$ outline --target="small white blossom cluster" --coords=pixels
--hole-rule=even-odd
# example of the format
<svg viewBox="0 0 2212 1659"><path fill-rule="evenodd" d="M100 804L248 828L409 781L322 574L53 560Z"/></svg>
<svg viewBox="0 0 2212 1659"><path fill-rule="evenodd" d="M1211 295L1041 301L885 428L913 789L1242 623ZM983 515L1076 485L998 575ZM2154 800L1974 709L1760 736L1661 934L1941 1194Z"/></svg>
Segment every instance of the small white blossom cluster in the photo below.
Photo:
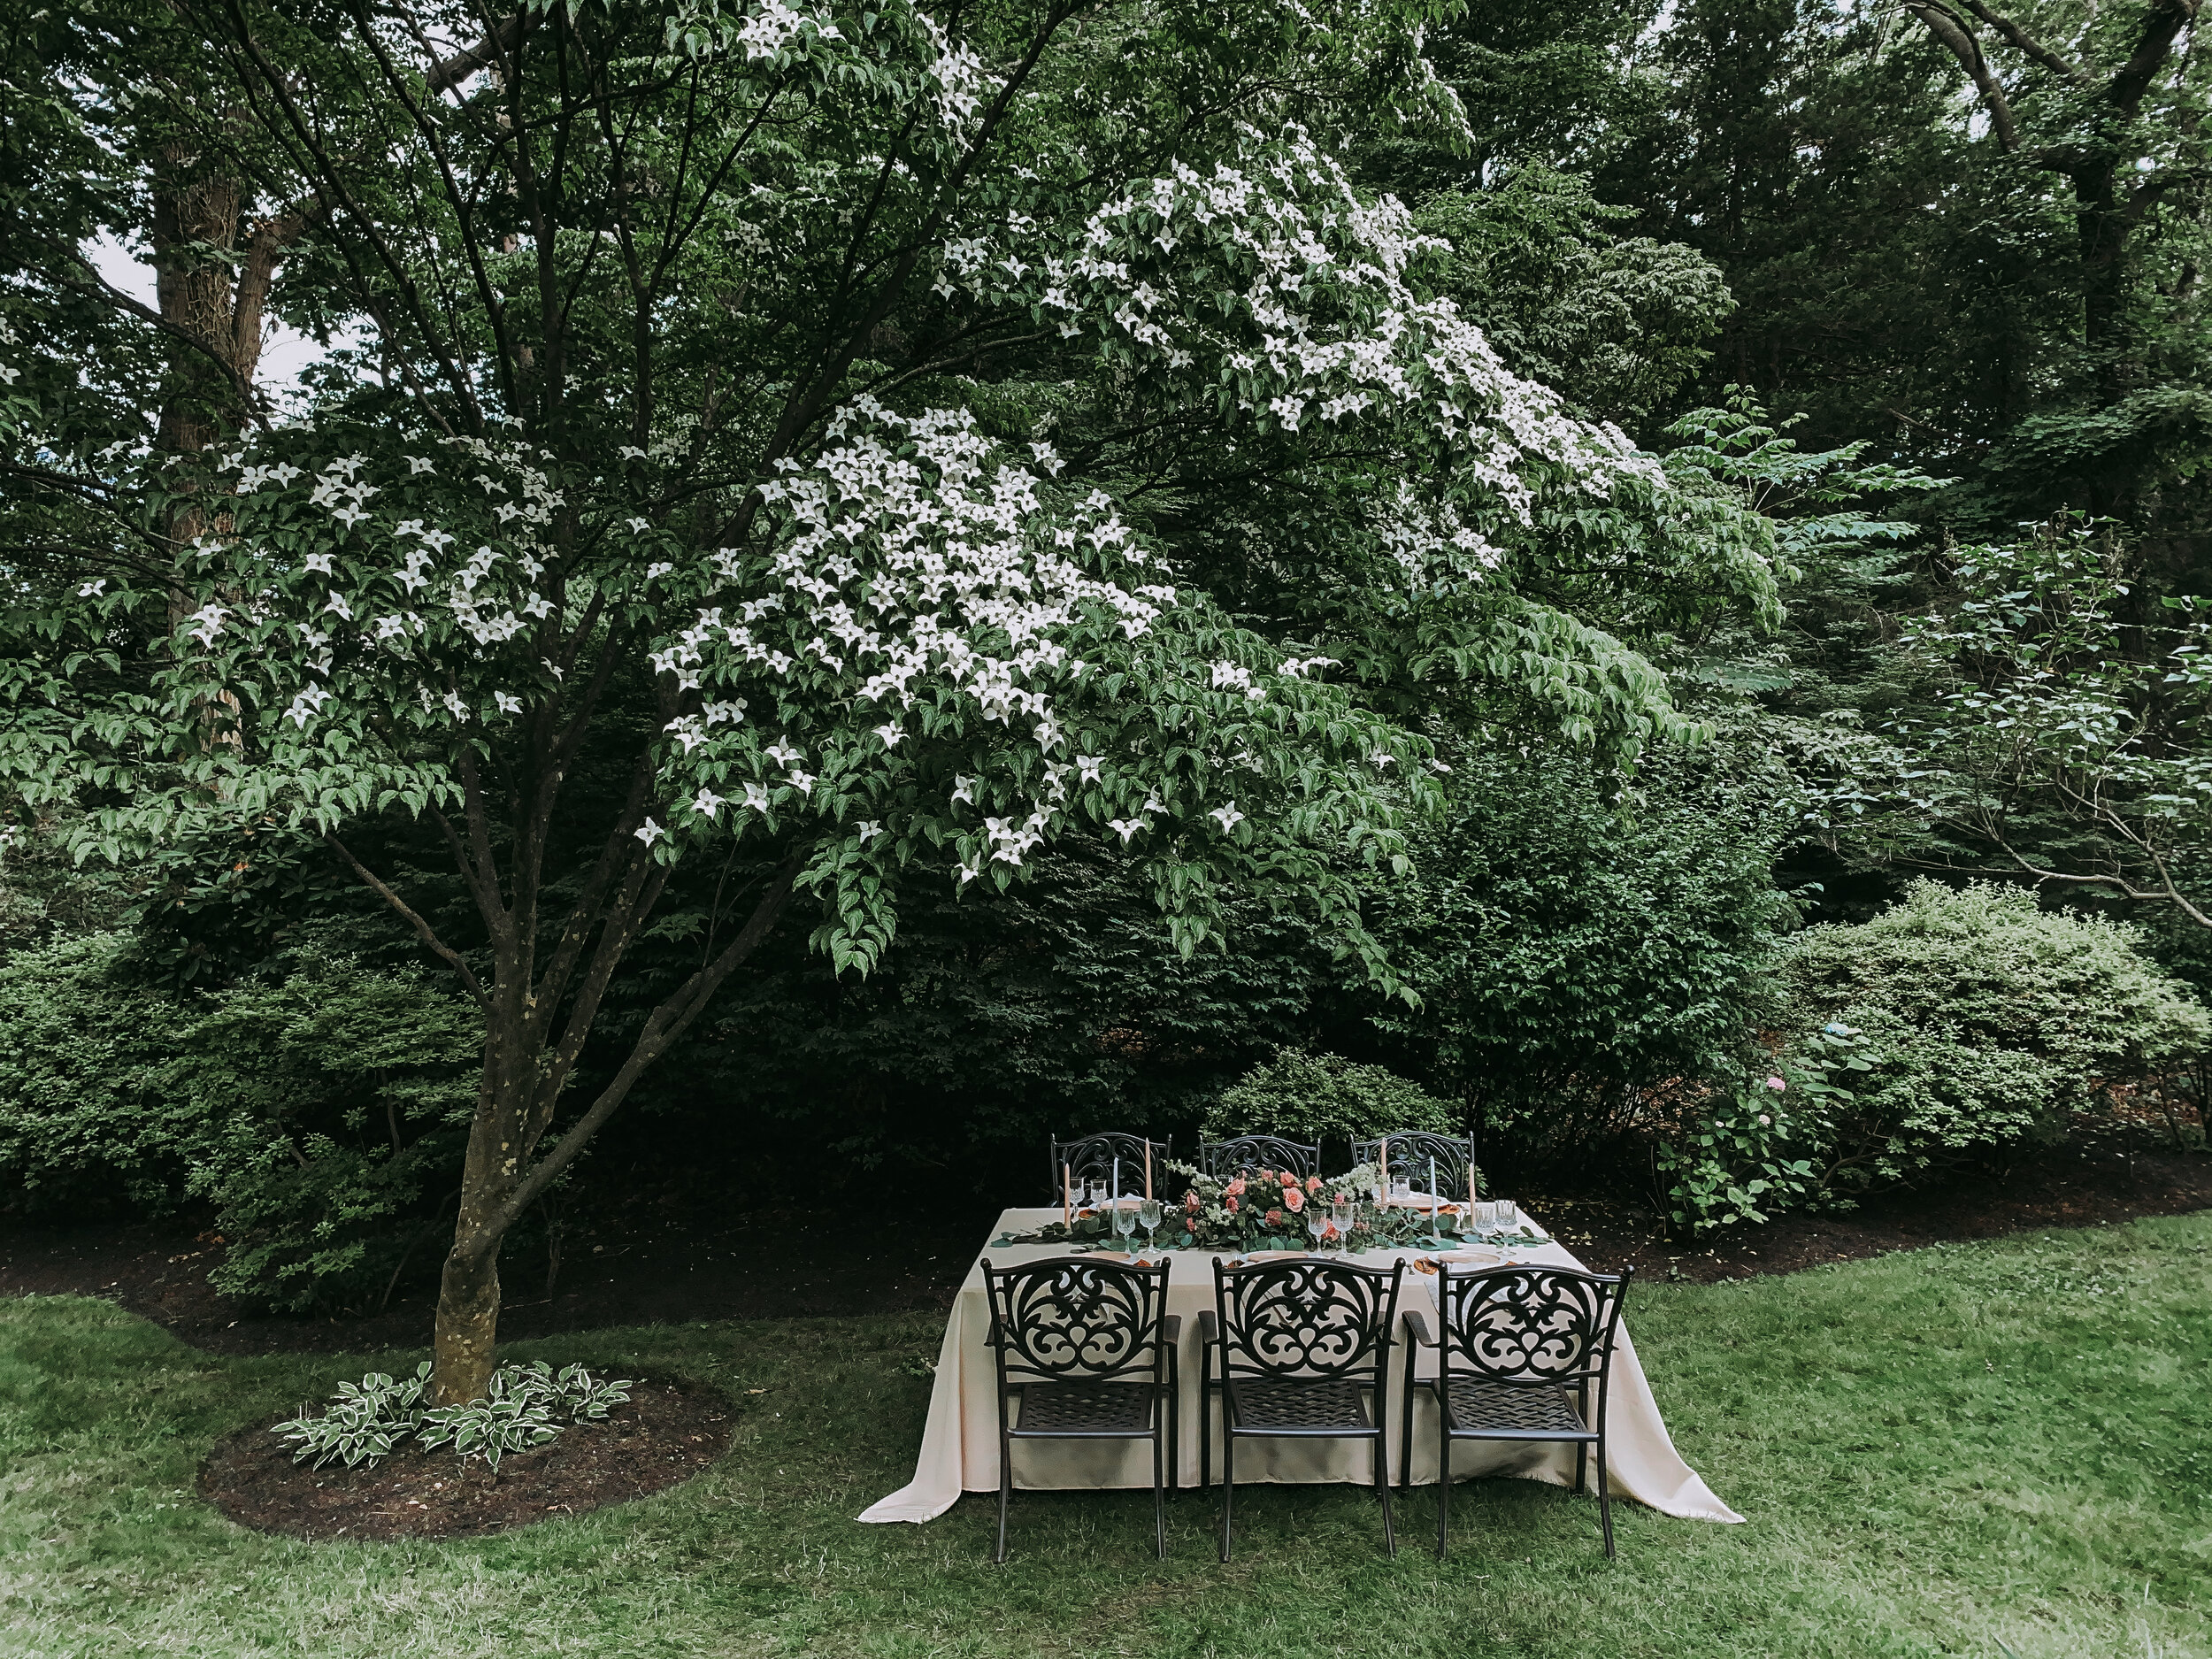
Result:
<svg viewBox="0 0 2212 1659"><path fill-rule="evenodd" d="M818 19L799 12L780 0L762 0L762 4L735 31L735 41L749 60L772 59L783 51L810 27L821 41L836 41L842 38L835 25L824 18Z"/></svg>
<svg viewBox="0 0 2212 1659"><path fill-rule="evenodd" d="M963 134L972 129L987 96L996 91L1001 83L987 73L979 56L966 43L954 42L936 19L918 9L913 15L924 32L933 59L928 70L932 101L942 127L951 134Z"/></svg>

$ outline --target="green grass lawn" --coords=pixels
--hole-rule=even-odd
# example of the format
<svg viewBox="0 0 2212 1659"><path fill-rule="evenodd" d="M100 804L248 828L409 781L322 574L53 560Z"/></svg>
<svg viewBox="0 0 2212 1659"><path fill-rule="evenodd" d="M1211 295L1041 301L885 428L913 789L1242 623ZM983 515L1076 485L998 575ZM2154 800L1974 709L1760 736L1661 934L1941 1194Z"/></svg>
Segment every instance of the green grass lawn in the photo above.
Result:
<svg viewBox="0 0 2212 1659"><path fill-rule="evenodd" d="M483 1540L308 1545L242 1531L196 1500L195 1469L219 1437L373 1366L396 1370L416 1356L213 1359L101 1302L68 1298L0 1301L0 1649L11 1655L1888 1655L2212 1656L2212 1214L1895 1256L1790 1277L1709 1286L1638 1286L1628 1316L1674 1438L1747 1526L1677 1521L1623 1503L1617 1562L1601 1556L1594 1501L1509 1479L1462 1486L1450 1563L1425 1548L1432 1500L1417 1490L1403 1516L1405 1550L1385 1562L1371 1499L1348 1488L1247 1488L1234 1565L1217 1563L1207 1502L1187 1493L1171 1508L1171 1560L1151 1557L1148 1494L1016 1495L1014 1560L990 1564L991 1502L973 1496L930 1526L858 1526L851 1517L907 1478L929 1386L912 1363L936 1350L941 1322L925 1316L609 1331L515 1348L514 1353L710 1381L744 1408L733 1452L699 1480L646 1502Z"/></svg>

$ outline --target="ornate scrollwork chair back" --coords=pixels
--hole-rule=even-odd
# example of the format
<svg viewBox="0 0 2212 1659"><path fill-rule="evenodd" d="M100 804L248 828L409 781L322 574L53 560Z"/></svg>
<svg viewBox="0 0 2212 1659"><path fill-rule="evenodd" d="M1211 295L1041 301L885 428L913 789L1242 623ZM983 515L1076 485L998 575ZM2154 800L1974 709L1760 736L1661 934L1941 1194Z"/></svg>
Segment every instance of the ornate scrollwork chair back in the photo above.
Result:
<svg viewBox="0 0 2212 1659"><path fill-rule="evenodd" d="M1571 1385L1596 1380L1601 1359L1609 1350L1623 1282L1619 1278L1523 1265L1470 1274L1439 1275L1443 1366L1506 1386Z"/></svg>
<svg viewBox="0 0 2212 1659"><path fill-rule="evenodd" d="M1101 1132L1067 1141L1051 1139L1051 1200L1056 1206L1064 1194L1064 1178L1079 1188L1088 1179L1103 1187L1110 1184L1116 1159L1119 1161L1124 1196L1141 1195L1148 1147L1149 1150L1155 1192L1164 1195L1165 1168L1171 1147L1171 1141L1149 1141L1141 1134L1118 1132Z"/></svg>
<svg viewBox="0 0 2212 1659"><path fill-rule="evenodd" d="M1388 1271L1347 1263L1297 1258L1233 1268L1215 1258L1216 1306L1200 1316L1204 1366L1200 1397L1202 1486L1211 1482L1211 1416L1217 1395L1220 1401L1223 1432L1222 1560L1230 1560L1236 1443L1250 1437L1365 1440L1374 1448L1374 1484L1381 1501L1386 1550L1394 1555L1385 1412L1403 1263Z"/></svg>
<svg viewBox="0 0 2212 1659"><path fill-rule="evenodd" d="M1264 1263L1239 1270L1217 1269L1225 1352L1224 1377L1276 1380L1332 1378L1373 1371L1379 1361L1379 1348L1386 1343L1400 1276L1310 1259Z"/></svg>
<svg viewBox="0 0 2212 1659"><path fill-rule="evenodd" d="M1201 1141L1201 1165L1210 1177L1225 1179L1256 1169L1292 1170L1303 1179L1317 1173L1321 1148L1317 1143L1310 1145L1271 1135L1255 1134L1236 1137L1220 1141Z"/></svg>
<svg viewBox="0 0 2212 1659"><path fill-rule="evenodd" d="M1092 1257L1065 1257L996 1268L987 1257L982 1263L991 1315L989 1339L996 1366L1001 1459L998 1539L995 1560L1006 1559L1013 1441L1035 1439L1148 1440L1153 1448L1156 1549L1165 1555L1164 1497L1178 1448L1176 1417L1179 1319L1166 1313L1170 1263L1143 1268Z"/></svg>
<svg viewBox="0 0 2212 1659"><path fill-rule="evenodd" d="M1420 1188L1427 1187L1432 1159L1441 1197L1454 1201L1467 1192L1469 1171L1476 1165L1473 1138L1443 1136L1426 1132L1405 1131L1369 1139L1354 1139L1350 1144L1354 1165L1379 1162L1385 1144L1388 1147L1389 1176Z"/></svg>
<svg viewBox="0 0 2212 1659"><path fill-rule="evenodd" d="M1156 1363L1168 1269L1141 1269L1091 1258L1067 1258L989 1271L994 1332L1003 1381L1013 1386L1027 1381L1097 1382L1127 1379L1133 1372L1149 1376Z"/></svg>

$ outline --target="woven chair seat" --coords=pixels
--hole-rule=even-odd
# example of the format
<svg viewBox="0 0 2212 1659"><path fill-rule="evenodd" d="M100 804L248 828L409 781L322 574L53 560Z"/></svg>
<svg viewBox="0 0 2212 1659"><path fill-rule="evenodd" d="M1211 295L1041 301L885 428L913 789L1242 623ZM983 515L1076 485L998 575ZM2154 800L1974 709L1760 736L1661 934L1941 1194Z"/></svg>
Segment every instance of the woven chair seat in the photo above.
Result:
<svg viewBox="0 0 2212 1659"><path fill-rule="evenodd" d="M1349 1379L1240 1379L1230 1386L1233 1398L1233 1421L1239 1430L1351 1432L1372 1428L1364 1393L1357 1383Z"/></svg>
<svg viewBox="0 0 2212 1659"><path fill-rule="evenodd" d="M1455 1374L1450 1380L1448 1425L1453 1432L1488 1432L1550 1437L1558 1436L1581 1437L1592 1433L1567 1391L1556 1385L1516 1386Z"/></svg>
<svg viewBox="0 0 2212 1659"><path fill-rule="evenodd" d="M1083 1434L1149 1433L1157 1389L1148 1382L1106 1382L1077 1380L1065 1382L1031 1382L1022 1387L1020 1416L1013 1432L1022 1434L1079 1435Z"/></svg>

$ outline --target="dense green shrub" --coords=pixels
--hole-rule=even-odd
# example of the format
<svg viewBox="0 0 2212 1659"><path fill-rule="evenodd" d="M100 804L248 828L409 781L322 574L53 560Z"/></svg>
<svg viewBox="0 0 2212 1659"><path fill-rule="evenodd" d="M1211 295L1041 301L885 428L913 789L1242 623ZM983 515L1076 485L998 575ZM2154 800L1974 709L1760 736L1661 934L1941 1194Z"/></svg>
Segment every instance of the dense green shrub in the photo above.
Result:
<svg viewBox="0 0 2212 1659"><path fill-rule="evenodd" d="M1350 1140L1408 1130L1448 1134L1462 1133L1455 1109L1382 1066L1357 1064L1341 1056L1285 1048L1233 1083L1216 1098L1204 1120L1202 1133L1213 1141L1247 1133L1275 1134L1304 1142L1322 1142L1328 1154L1347 1155Z"/></svg>
<svg viewBox="0 0 2212 1659"><path fill-rule="evenodd" d="M1859 1069L1830 1076L1840 1087L1802 1109L1818 1117L1817 1141L1828 1190L1850 1194L2029 1140L2062 1135L2072 1112L2092 1107L2109 1087L2190 1059L2212 1039L2212 1018L2192 994L2145 958L2138 930L2104 918L2041 909L2032 890L1981 882L1958 890L1922 879L1898 905L1864 925L1812 926L1790 941L1781 962L1793 1030L1839 1026L1855 1037Z"/></svg>
<svg viewBox="0 0 2212 1659"><path fill-rule="evenodd" d="M1217 1090L1278 1047L1301 1039L1314 997L1341 973L1303 918L1233 901L1229 947L1181 957L1144 884L1110 848L1056 849L1027 885L1004 895L940 892L933 882L902 902L898 934L874 972L835 977L796 931L764 949L759 969L708 1010L695 1035L654 1074L638 1117L610 1125L609 1157L644 1138L680 1133L697 1157L742 1158L748 1186L876 1179L885 1165L941 1169L942 1177L999 1194L1039 1179L1046 1138L1111 1128L1184 1135ZM626 1006L611 1018L610 1030L626 1030Z"/></svg>
<svg viewBox="0 0 2212 1659"><path fill-rule="evenodd" d="M373 970L319 945L296 947L260 974L219 992L166 992L143 979L125 936L104 933L19 952L0 968L0 1170L31 1210L119 1203L157 1212L191 1196L211 1200L229 1251L212 1278L224 1291L284 1309L359 1302L380 1288L419 1223L410 1215L449 1169L457 1169L478 1055L472 1010L412 970Z"/></svg>
<svg viewBox="0 0 2212 1659"><path fill-rule="evenodd" d="M1648 1120L1653 1090L1739 1069L1748 1033L1761 1022L1770 990L1768 959L1789 907L1769 877L1773 856L1792 833L1787 780L1755 745L1719 743L1704 751L1655 753L1629 781L1609 779L1576 753L1540 747L1476 755L1459 761L1448 819L1417 846L1414 876L1378 893L1375 925L1422 1006L1379 1015L1377 1024L1401 1042L1399 1066L1464 1102L1487 1164L1538 1167L1587 1159Z"/></svg>

